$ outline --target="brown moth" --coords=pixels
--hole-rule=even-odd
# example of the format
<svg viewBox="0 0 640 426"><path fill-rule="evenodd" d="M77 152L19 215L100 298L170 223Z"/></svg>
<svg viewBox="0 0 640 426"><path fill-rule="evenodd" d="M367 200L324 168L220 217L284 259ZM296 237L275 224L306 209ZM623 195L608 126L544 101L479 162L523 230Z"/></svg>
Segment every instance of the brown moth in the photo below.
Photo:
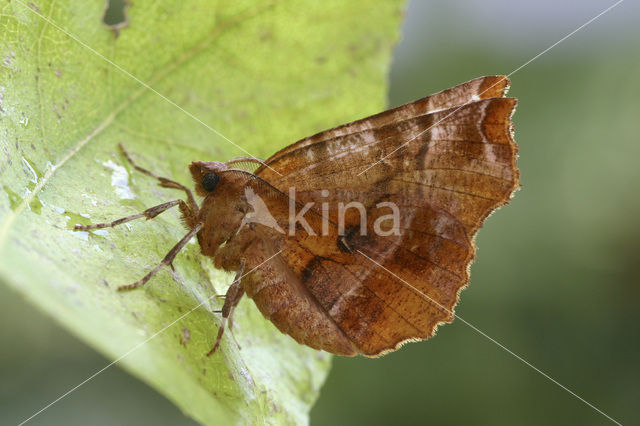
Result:
<svg viewBox="0 0 640 426"><path fill-rule="evenodd" d="M210 355L218 348L226 322L245 293L252 299L266 318L301 344L340 355L376 357L399 348L405 342L430 338L439 324L453 321L460 290L469 282L469 267L475 255L474 237L487 215L508 202L519 185L519 172L516 166L517 148L512 136L511 118L517 99L505 97L509 82L506 76L482 77L388 111L313 135L283 149L265 161L244 157L225 162L195 161L189 166L197 194L205 198L199 206L189 188L137 166L125 151L126 157L137 170L159 180L161 186L183 190L188 198L160 204L143 212L109 223L75 227L84 230L117 225L138 218L152 218L177 204L189 231L155 268L136 283L118 288L124 290L141 286L171 261L195 234L203 254L212 258L216 267L237 273L225 296L221 327ZM248 162L259 166L252 172L244 168Z"/></svg>

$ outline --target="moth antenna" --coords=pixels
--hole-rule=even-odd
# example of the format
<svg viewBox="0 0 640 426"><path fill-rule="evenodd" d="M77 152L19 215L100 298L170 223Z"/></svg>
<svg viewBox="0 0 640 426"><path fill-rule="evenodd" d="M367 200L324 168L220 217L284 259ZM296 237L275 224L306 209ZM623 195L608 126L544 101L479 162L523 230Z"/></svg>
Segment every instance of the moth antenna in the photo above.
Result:
<svg viewBox="0 0 640 426"><path fill-rule="evenodd" d="M258 167L262 166L266 166L266 164L263 160L253 157L244 156L240 157L234 158L224 163L227 167L235 164L239 164L242 166L246 166L245 168L249 171L254 172Z"/></svg>

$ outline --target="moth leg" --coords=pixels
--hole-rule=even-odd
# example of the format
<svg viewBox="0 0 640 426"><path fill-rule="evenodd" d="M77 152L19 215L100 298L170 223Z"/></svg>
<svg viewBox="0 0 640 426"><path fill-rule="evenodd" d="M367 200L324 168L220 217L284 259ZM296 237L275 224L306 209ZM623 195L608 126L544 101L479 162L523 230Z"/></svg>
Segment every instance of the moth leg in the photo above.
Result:
<svg viewBox="0 0 640 426"><path fill-rule="evenodd" d="M160 263L141 279L135 283L118 287L118 291L133 289L143 285L158 272L163 267L171 264L176 256L184 246L188 243L191 238L199 232L203 225L202 223L199 223L184 236L167 254Z"/></svg>
<svg viewBox="0 0 640 426"><path fill-rule="evenodd" d="M244 268L245 263L243 259L234 279L225 296L225 301L221 311L222 315L222 320L214 346L207 354L207 356L211 356L219 347L225 328L227 321L229 322L229 329L231 329L232 325L233 312L244 294L244 290L241 284L241 280L243 276Z"/></svg>
<svg viewBox="0 0 640 426"><path fill-rule="evenodd" d="M122 144L119 144L120 149L127 160L136 170L140 172L156 179L160 182L159 185L163 187L182 190L186 193L188 200L188 205L191 211L197 216L199 209L191 190L185 186L177 182L167 178L159 176L148 170L143 168L137 164L126 150Z"/></svg>
<svg viewBox="0 0 640 426"><path fill-rule="evenodd" d="M238 304L245 293L244 289L241 285L240 288L237 293L234 297L233 299L233 303L230 309L228 320L228 327L229 331L231 331L233 327L233 315ZM241 273L240 276L241 278Z"/></svg>
<svg viewBox="0 0 640 426"><path fill-rule="evenodd" d="M74 226L74 230L85 230L98 229L116 226L136 219L143 218L151 219L163 212L179 204L181 209L189 207L181 200L174 200L157 205L143 211L143 212L132 215L110 222L87 225L80 225L78 224Z"/></svg>

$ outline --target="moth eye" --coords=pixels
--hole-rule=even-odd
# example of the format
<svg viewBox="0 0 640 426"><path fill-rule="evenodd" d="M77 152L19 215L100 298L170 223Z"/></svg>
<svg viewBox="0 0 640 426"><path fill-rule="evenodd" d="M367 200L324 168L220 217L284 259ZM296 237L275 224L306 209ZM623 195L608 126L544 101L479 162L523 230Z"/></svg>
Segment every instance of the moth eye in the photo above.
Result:
<svg viewBox="0 0 640 426"><path fill-rule="evenodd" d="M202 182L202 186L206 191L211 192L215 189L219 181L219 177L217 174L213 173L206 173L203 177Z"/></svg>

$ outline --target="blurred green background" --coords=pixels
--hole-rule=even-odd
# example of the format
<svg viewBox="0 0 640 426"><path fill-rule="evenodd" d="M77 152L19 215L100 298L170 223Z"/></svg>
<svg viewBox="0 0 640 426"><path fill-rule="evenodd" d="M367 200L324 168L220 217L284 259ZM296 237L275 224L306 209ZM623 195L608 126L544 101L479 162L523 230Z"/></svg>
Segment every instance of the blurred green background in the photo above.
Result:
<svg viewBox="0 0 640 426"><path fill-rule="evenodd" d="M464 292L456 313L623 424L638 423L640 394L640 281L637 270L640 261L640 98L640 3L628 0L513 75L511 95L520 99L514 119L523 187L510 205L491 216L477 238L479 248L470 286ZM332 372L311 415L311 424L404 424L608 424L605 418L461 322L441 327L435 339L407 346L378 360L335 358ZM509 73L615 2L609 0L516 2L504 0L468 1L413 1L408 5L402 40L395 51L390 78L389 105L398 105L481 75ZM108 363L105 359L0 285L0 423L22 420ZM34 419L30 424L192 424L176 408L150 388L116 368L111 368Z"/></svg>

